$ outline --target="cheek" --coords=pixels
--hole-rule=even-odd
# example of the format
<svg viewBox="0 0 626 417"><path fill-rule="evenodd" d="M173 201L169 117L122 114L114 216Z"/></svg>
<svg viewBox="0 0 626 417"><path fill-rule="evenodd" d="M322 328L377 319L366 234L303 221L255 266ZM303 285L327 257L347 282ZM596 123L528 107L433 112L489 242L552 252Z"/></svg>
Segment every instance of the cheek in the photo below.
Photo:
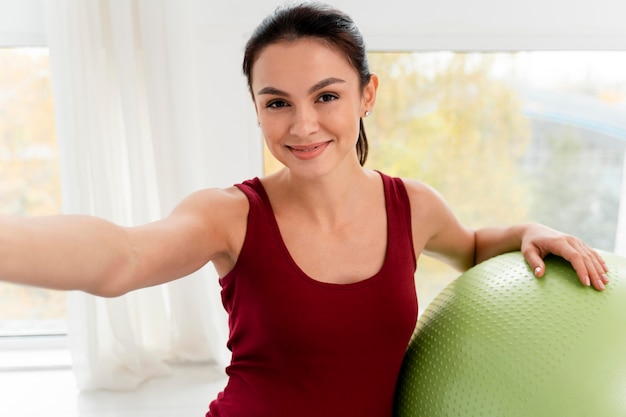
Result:
<svg viewBox="0 0 626 417"><path fill-rule="evenodd" d="M273 145L277 144L284 135L283 130L280 123L278 123L274 120L272 121L266 121L264 124L262 121L261 132L265 141L269 147L273 146Z"/></svg>
<svg viewBox="0 0 626 417"><path fill-rule="evenodd" d="M360 125L360 120L357 114L351 109L349 108L342 111L330 112L327 119L329 128L335 131L338 135L346 137L350 139L358 137Z"/></svg>
<svg viewBox="0 0 626 417"><path fill-rule="evenodd" d="M357 103L350 103L348 104L344 102L341 106L335 106L329 107L324 116L327 120L332 121L334 125L341 126L345 129L350 129L356 122L357 130L358 128L360 116L360 108Z"/></svg>

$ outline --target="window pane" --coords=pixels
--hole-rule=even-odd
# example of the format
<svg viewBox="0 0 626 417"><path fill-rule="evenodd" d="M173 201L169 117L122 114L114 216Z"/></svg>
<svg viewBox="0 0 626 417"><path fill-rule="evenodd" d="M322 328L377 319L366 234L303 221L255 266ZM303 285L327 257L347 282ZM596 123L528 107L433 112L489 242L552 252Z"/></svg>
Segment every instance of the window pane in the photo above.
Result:
<svg viewBox="0 0 626 417"><path fill-rule="evenodd" d="M382 78L375 112L366 121L371 149L368 165L395 175L421 179L441 192L463 223L474 227L505 224L533 220L579 236L596 248L612 251L615 245L626 137L626 52L552 52L487 53L370 53L370 67ZM423 308L442 287L459 274L432 262L422 260L417 276Z"/></svg>
<svg viewBox="0 0 626 417"><path fill-rule="evenodd" d="M0 48L0 212L5 214L28 215L44 215L61 213L61 198L58 159L54 126L53 107L48 52L46 48ZM65 333L65 293L9 284L0 283L0 336L34 334L52 334Z"/></svg>

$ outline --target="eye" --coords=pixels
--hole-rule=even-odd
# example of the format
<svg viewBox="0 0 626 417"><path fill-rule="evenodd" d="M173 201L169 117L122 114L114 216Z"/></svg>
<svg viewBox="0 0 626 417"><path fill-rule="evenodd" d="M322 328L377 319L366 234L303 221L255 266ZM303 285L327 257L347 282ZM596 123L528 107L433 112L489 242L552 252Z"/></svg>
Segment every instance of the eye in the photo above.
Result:
<svg viewBox="0 0 626 417"><path fill-rule="evenodd" d="M274 101L270 101L266 106L268 108L280 108L287 107L288 105L285 101L281 100L272 100Z"/></svg>
<svg viewBox="0 0 626 417"><path fill-rule="evenodd" d="M319 102L329 102L338 99L338 96L334 94L328 93L327 93L320 95L320 97L318 99Z"/></svg>

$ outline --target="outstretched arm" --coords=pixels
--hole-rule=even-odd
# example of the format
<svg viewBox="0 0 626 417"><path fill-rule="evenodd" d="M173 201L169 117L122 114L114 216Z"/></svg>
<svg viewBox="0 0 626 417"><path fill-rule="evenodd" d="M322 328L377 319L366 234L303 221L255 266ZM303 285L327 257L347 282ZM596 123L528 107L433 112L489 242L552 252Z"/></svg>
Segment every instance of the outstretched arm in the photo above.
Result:
<svg viewBox="0 0 626 417"><path fill-rule="evenodd" d="M63 290L79 289L96 294L107 294L111 291L106 287L117 277L133 274L136 262L127 233L127 229L98 218L85 216L12 217L4 216L0 218L0 279L16 283Z"/></svg>
<svg viewBox="0 0 626 417"><path fill-rule="evenodd" d="M160 284L189 274L228 250L229 239L225 225L238 210L233 210L233 206L241 207L241 199L235 190L205 190L187 197L167 218L138 227L123 227L95 217L68 215L41 217L20 217L0 216L0 280L29 285L62 290L80 290L103 296L116 296L135 289Z"/></svg>

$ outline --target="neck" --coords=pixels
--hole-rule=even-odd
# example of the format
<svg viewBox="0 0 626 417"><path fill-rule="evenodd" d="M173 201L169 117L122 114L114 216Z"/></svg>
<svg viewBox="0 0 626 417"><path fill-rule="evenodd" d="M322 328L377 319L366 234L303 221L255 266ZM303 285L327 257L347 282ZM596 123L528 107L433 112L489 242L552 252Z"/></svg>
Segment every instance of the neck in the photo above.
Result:
<svg viewBox="0 0 626 417"><path fill-rule="evenodd" d="M370 199L368 194L372 188L368 186L371 182L373 173L360 167L358 168L314 178L301 178L286 169L276 174L275 178L268 178L270 198L277 216L283 215L283 211L289 211L289 215L297 215L317 223L320 227L332 229L348 222L353 218L355 211L363 207Z"/></svg>

